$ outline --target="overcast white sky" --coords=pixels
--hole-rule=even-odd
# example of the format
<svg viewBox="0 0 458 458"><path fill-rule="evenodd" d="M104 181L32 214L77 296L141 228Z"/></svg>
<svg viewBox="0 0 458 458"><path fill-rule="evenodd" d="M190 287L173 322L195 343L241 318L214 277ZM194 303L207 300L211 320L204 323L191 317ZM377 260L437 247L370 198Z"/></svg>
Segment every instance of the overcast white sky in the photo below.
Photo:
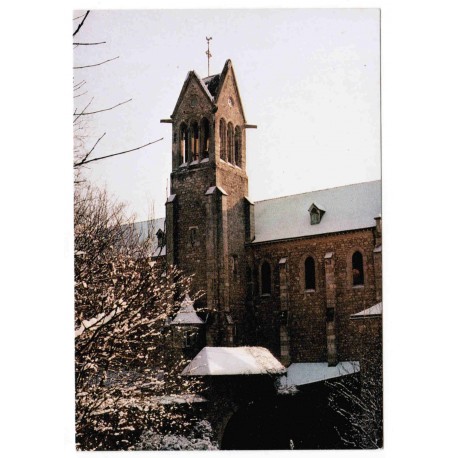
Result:
<svg viewBox="0 0 458 458"><path fill-rule="evenodd" d="M98 146L96 156L108 154L132 148L162 137L163 141L140 151L94 163L86 174L91 181L107 187L110 193L128 204L139 220L146 219L154 201L155 217L163 216L167 182L171 168L171 126L158 121L171 115L188 70L194 69L201 77L207 76L206 36L211 36L211 73L220 73L227 58L233 62L248 122L259 126L247 132L247 156L250 196L255 201L274 197L380 178L380 70L379 9L333 9L265 10L197 10L91 11L77 41L107 41L106 45L75 48L74 54L75 65L87 65L118 56L118 60L86 70L75 70L75 81L85 78L87 94L77 99L79 107L90 97L94 97L92 108L103 108L131 98L132 102L116 109L93 117L89 126L93 143L104 131L108 133Z"/></svg>

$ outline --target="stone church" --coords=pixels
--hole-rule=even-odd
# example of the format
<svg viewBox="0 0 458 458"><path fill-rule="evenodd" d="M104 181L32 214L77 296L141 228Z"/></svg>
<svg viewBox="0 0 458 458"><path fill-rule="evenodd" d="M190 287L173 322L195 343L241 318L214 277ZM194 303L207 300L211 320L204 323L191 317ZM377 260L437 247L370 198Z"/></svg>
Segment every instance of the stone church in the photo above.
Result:
<svg viewBox="0 0 458 458"><path fill-rule="evenodd" d="M155 221L157 232L157 247L154 256L157 260L178 266L185 274L193 275L192 293L202 290L203 294L196 302L186 301L174 323L194 331L184 334L182 345L194 355L204 347L230 347L257 346L267 348L285 367L294 363L323 363L329 367L355 359L354 340L358 337L351 319L363 316L381 316L382 287L382 264L381 181L361 183L254 202L249 197L247 171L246 130L257 126L250 125L245 116L232 62L227 60L221 73L202 79L192 70L187 76L170 119L160 120L172 126L172 165L170 194L166 203L166 218Z"/></svg>

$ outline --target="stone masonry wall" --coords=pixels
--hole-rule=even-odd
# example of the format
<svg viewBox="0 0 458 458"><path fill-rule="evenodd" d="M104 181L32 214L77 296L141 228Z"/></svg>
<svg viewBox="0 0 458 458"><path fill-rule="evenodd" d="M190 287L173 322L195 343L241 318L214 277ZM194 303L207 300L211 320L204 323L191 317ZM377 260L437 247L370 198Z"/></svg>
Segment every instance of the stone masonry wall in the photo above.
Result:
<svg viewBox="0 0 458 458"><path fill-rule="evenodd" d="M310 362L327 361L326 310L326 294L324 258L327 253L334 253L335 264L336 300L335 314L337 353L338 361L348 360L357 356L352 353L353 339L350 324L350 315L376 304L376 296L373 253L374 245L373 230L362 230L346 233L250 246L254 276L254 303L258 333L262 343L279 356L279 340L281 319L280 306L280 289L279 260L286 257L288 300L288 310L286 327L289 336L291 362L305 361ZM264 260L270 262L272 270L272 295L263 297L259 294L260 282L260 267ZM353 286L352 275L352 255L357 249L362 253L364 264L364 286ZM315 259L316 287L314 291L305 291L305 260L309 255Z"/></svg>

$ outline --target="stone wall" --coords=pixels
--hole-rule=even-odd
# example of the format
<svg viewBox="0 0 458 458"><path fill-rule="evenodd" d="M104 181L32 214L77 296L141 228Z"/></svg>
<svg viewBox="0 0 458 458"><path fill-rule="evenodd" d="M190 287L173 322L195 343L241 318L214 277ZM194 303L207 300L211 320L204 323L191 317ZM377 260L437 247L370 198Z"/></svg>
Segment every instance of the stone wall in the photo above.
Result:
<svg viewBox="0 0 458 458"><path fill-rule="evenodd" d="M334 314L335 324L337 360L350 360L354 356L352 352L352 335L350 328L350 315L375 305L377 298L375 281L374 256L374 235L372 229L356 231L274 243L254 244L250 246L254 288L253 304L257 328L256 332L262 341L258 343L270 349L276 356L280 356L280 328L283 319L288 334L291 362L307 361L315 362L328 360L327 332L326 328L327 290L325 270L325 255L333 253L333 276L335 296L335 309ZM263 261L268 261L272 269L272 294L264 296L260 294L260 268ZM357 249L363 255L364 277L364 285L353 286L352 267L352 255ZM311 255L315 261L316 283L315 291L305 290L305 259ZM285 265L284 286L280 285L280 262L283 258ZM281 311L287 308L287 316ZM280 303L283 290L283 305Z"/></svg>

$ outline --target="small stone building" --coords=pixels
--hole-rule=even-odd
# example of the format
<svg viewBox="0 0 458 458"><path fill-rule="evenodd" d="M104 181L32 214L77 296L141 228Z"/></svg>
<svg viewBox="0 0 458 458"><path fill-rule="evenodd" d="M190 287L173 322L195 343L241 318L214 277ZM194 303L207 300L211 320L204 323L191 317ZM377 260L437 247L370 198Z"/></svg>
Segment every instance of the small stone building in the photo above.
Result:
<svg viewBox="0 0 458 458"><path fill-rule="evenodd" d="M246 138L247 129L256 128L246 120L233 66L229 59L220 74L201 78L192 70L188 74L171 117L160 122L171 123L172 152L171 191L166 203L166 218L157 221L159 245L155 253L156 259L178 266L185 274L193 275L192 293L202 290L205 294L192 306L199 310L206 310L206 323L192 323L203 335L198 345L211 347L264 346L286 366L292 363L324 363L335 367L339 362L357 359L355 328L351 323L350 317L382 301L382 270L381 181L376 181L356 184L256 202L250 201L248 189ZM180 313L193 314L188 304Z"/></svg>

